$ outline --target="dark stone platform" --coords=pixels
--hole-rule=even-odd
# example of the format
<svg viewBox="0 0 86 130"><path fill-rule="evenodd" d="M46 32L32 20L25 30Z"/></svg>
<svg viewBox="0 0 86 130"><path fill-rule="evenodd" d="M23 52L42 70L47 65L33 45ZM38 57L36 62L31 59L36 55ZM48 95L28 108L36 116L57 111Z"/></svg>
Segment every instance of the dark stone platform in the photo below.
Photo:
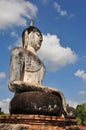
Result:
<svg viewBox="0 0 86 130"><path fill-rule="evenodd" d="M61 116L62 114L63 109L62 107L62 103L59 97L50 93L40 92L34 91L30 91L32 92L25 92L18 94L15 96L13 98L10 103L10 114L32 114L47 115L52 115Z"/></svg>

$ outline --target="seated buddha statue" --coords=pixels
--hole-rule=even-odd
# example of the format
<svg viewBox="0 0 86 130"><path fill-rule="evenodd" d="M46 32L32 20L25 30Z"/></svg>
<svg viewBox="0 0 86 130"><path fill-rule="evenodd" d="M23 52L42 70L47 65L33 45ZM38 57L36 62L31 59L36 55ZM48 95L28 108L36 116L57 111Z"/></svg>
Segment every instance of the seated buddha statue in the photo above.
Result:
<svg viewBox="0 0 86 130"><path fill-rule="evenodd" d="M40 49L43 38L41 33L37 27L35 27L33 21L31 21L29 28L27 28L23 31L22 36L22 47L16 47L12 49L12 51L10 63L9 82L8 86L10 90L10 91L14 92L14 96L11 101L10 104L10 113L13 114L38 114L51 115L62 116L60 115L64 114L64 116L70 116L74 117L75 116L74 109L70 108L66 103L65 97L64 96L62 92L56 89L49 87L43 86L42 84L45 72L45 67L43 63L37 55L36 51L37 52Z"/></svg>

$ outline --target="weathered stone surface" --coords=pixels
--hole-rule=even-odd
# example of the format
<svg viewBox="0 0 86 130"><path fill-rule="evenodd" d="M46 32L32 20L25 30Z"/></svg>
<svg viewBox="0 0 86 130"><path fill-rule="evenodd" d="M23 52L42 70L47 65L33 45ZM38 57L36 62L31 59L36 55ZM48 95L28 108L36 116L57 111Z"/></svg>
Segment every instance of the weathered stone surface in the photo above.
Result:
<svg viewBox="0 0 86 130"><path fill-rule="evenodd" d="M22 81L16 81L18 80L11 82L10 85L11 85L13 90L16 94L24 92L35 91L40 91L44 92L47 91L48 92L47 88L41 85L39 85L35 83L30 83ZM45 91L45 89L46 89L46 90Z"/></svg>
<svg viewBox="0 0 86 130"><path fill-rule="evenodd" d="M20 124L22 125L18 124L17 125L13 124L6 124L2 123L4 124L0 124L0 130L29 130L29 129L28 125Z"/></svg>
<svg viewBox="0 0 86 130"><path fill-rule="evenodd" d="M49 87L41 85L35 84L34 83L32 84L26 82L20 81L13 81L11 84L11 85L16 93L18 94L23 92L27 92L36 91L41 92L50 93L60 98L62 105L63 111L63 115L64 113L65 117L75 117L76 116L76 112L74 108L71 107L66 104L66 100L63 93L60 91L56 89Z"/></svg>
<svg viewBox="0 0 86 130"><path fill-rule="evenodd" d="M31 50L33 53L39 50L40 49L43 38L41 33L39 29L38 28L33 25L35 24L31 25L30 26L30 27L25 29L22 34L22 38L23 48L28 49L26 50ZM32 51L31 49L32 46Z"/></svg>
<svg viewBox="0 0 86 130"><path fill-rule="evenodd" d="M0 116L0 130L80 130L80 128L79 128L75 119L67 118L62 117L64 116L59 117L55 116L37 115L31 115L23 114L25 115L21 114L22 115L18 114L20 115L10 115Z"/></svg>
<svg viewBox="0 0 86 130"><path fill-rule="evenodd" d="M41 125L42 124L38 125L31 125L17 124L13 124L15 125L9 124L0 124L0 130L80 130L80 128L76 126L71 126L66 128L65 126L65 128L63 127L58 126L46 125L47 124Z"/></svg>
<svg viewBox="0 0 86 130"><path fill-rule="evenodd" d="M11 101L10 104L10 113L13 114L37 114L41 115L39 114L46 115L55 115L60 116L62 113L62 105L61 101L59 97L49 93L42 92L38 92L32 91L34 92L26 92L19 94L18 94L15 96L14 97Z"/></svg>
<svg viewBox="0 0 86 130"><path fill-rule="evenodd" d="M41 86L45 72L45 68L42 62L38 57L38 56L29 51L28 51L21 47L15 47L12 51L12 53L10 65L9 81L9 89L14 92L15 92L12 85L11 86L11 82L16 81L23 81L29 83L33 83L40 84Z"/></svg>

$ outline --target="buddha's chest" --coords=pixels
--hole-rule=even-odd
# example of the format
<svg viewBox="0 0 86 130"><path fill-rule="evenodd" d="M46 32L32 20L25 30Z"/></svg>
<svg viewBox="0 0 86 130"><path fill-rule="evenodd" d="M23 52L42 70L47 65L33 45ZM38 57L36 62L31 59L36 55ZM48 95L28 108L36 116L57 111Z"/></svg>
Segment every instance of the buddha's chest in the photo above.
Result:
<svg viewBox="0 0 86 130"><path fill-rule="evenodd" d="M35 72L41 69L42 65L42 63L39 59L39 58L35 56L30 53L28 54L30 55L25 55L25 59L24 70L28 72Z"/></svg>

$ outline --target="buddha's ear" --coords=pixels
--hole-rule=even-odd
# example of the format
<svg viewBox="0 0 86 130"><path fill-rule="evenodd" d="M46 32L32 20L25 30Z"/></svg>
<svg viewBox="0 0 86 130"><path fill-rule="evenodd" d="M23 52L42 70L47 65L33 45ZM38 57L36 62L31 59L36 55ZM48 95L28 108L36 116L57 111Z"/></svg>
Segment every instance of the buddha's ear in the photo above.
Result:
<svg viewBox="0 0 86 130"><path fill-rule="evenodd" d="M23 48L27 48L27 44L26 40L28 39L28 31L26 29L22 35L22 42Z"/></svg>

